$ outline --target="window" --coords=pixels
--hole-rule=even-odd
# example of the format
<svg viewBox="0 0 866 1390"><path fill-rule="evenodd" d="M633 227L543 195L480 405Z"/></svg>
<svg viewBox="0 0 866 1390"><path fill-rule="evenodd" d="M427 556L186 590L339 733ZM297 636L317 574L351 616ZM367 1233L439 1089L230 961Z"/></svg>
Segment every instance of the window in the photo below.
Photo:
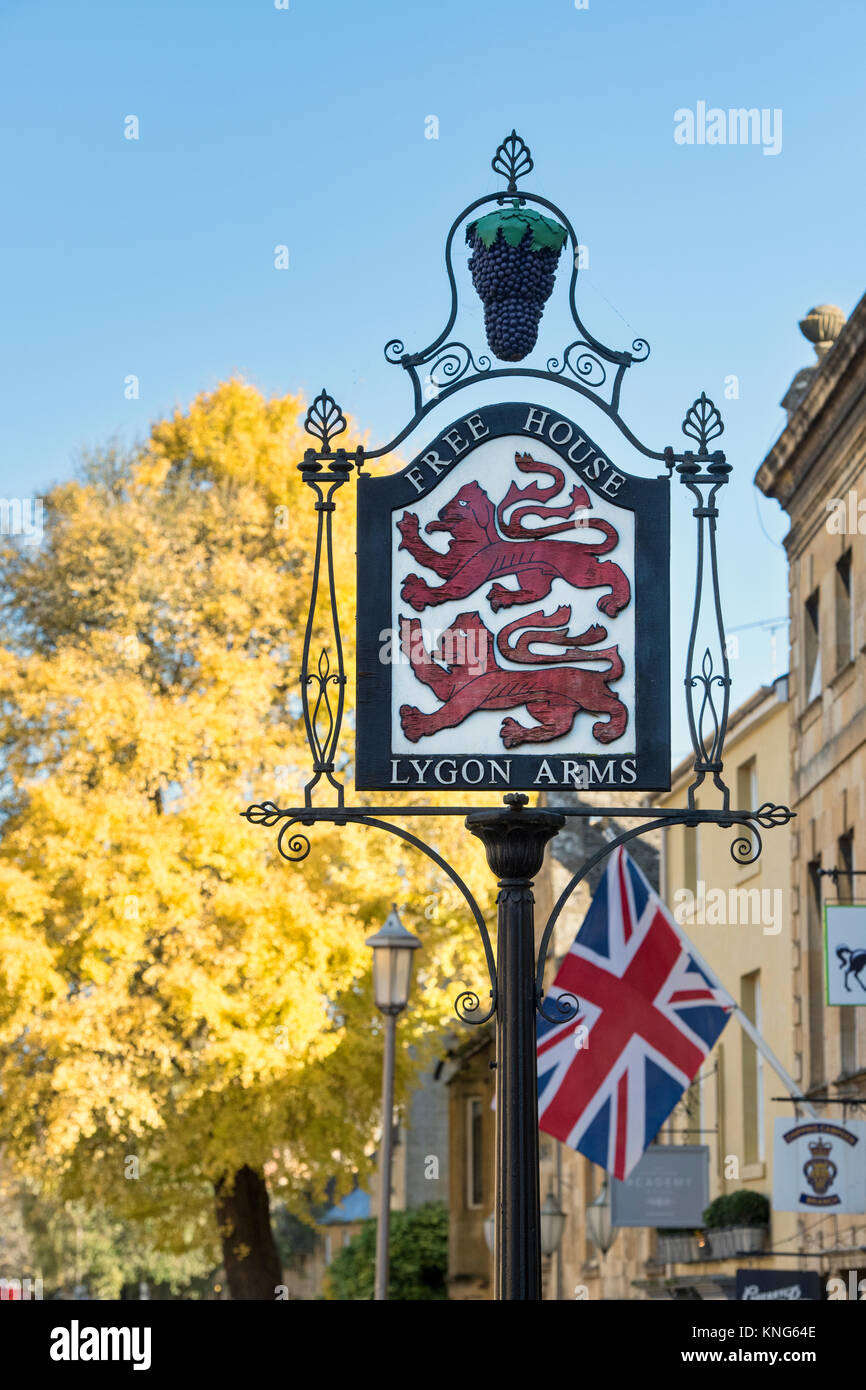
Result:
<svg viewBox="0 0 866 1390"><path fill-rule="evenodd" d="M810 1080L813 1087L822 1085L825 1081L824 1046L824 950L821 903L821 879L818 872L822 861L818 858L809 864L809 882L807 895L806 940L808 983L809 1051Z"/></svg>
<svg viewBox="0 0 866 1390"><path fill-rule="evenodd" d="M700 832L698 828L683 827L684 859L684 881L683 886L697 896L700 871L700 849L699 836Z"/></svg>
<svg viewBox="0 0 866 1390"><path fill-rule="evenodd" d="M481 1208L483 1204L484 1187L483 1182L483 1104L480 1098L470 1097L467 1102L466 1137L467 1207L471 1209Z"/></svg>
<svg viewBox="0 0 866 1390"><path fill-rule="evenodd" d="M738 767L736 777L737 809L744 810L756 810L759 804L758 798L757 761L754 757ZM753 832L747 831L747 835L755 848L755 838Z"/></svg>
<svg viewBox="0 0 866 1390"><path fill-rule="evenodd" d="M852 601L851 580L851 550L849 549L837 563L835 581L836 651L836 670L840 671L853 660L855 651L854 634L854 609Z"/></svg>
<svg viewBox="0 0 866 1390"><path fill-rule="evenodd" d="M742 1054L742 1087L744 1162L748 1165L763 1161L765 1154L764 1133L763 1058L756 1046L743 1032L741 1036ZM760 971L755 971L741 978L741 1007L758 1032L761 1032L761 1000Z"/></svg>
<svg viewBox="0 0 866 1390"><path fill-rule="evenodd" d="M819 620L819 593L817 589L806 602L804 614L804 687L807 705L820 696L822 688L821 654Z"/></svg>

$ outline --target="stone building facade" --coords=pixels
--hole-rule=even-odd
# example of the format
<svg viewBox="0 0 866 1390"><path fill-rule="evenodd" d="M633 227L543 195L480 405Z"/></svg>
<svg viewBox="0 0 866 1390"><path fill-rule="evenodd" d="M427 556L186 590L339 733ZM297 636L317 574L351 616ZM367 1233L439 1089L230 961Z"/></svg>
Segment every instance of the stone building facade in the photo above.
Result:
<svg viewBox="0 0 866 1390"><path fill-rule="evenodd" d="M831 305L811 311L800 326L816 346L818 362L798 374L783 402L788 412L788 424L758 469L755 482L764 494L777 500L792 521L784 544L788 553L791 637L789 746L792 807L797 813L791 879L794 938L792 983L795 1009L794 1076L809 1094L866 1094L866 1009L828 1008L824 1002L822 903L835 894L832 880L818 872L822 869L866 869L866 541L866 297L845 324ZM839 896L856 894L857 879L842 878ZM865 879L858 896L866 897Z"/></svg>
<svg viewBox="0 0 866 1390"><path fill-rule="evenodd" d="M844 1105L844 1098L866 1101L866 1008L832 1008L825 1003L822 904L831 898L866 900L866 795L866 297L848 319L830 305L810 311L800 325L816 352L816 361L798 372L782 400L788 423L756 473L756 485L789 513L790 674L761 689L731 714L724 766L734 805L755 807L765 800L789 804L798 816L790 825L765 832L762 857L752 866L740 867L729 855L730 831L671 827L661 847L660 892L673 909L684 889L720 889L729 904L758 903L757 920L701 921L699 908L682 927L768 1041L772 1049L824 1119L866 1118L866 1109ZM843 1280L865 1276L866 1216L809 1216L773 1211L761 1251L717 1259L703 1232L693 1233L689 1252L649 1229L620 1230L604 1255L588 1237L586 1210L601 1191L604 1175L595 1165L541 1134L541 1198L552 1187L567 1217L559 1252L544 1268L547 1299L733 1298L736 1270L808 1271ZM795 1113L782 1084L733 1019L658 1138L661 1143L706 1144L710 1152L710 1197L746 1188L772 1197L773 1120ZM493 1040L476 1039L465 1058L456 1057L450 1083L453 1297L491 1298L490 1256L483 1242L483 1220L492 1208L493 1113L484 1102L486 1182L483 1207L455 1215L466 1194L466 1099L490 1092ZM600 819L573 821L552 845L535 889L539 929L574 867L598 848L611 828ZM562 915L552 947L552 969L573 941L597 881L598 870ZM688 760L674 770L671 792L655 798L660 805L683 805L691 768ZM635 840L629 849L650 858L658 846ZM640 864L652 882L659 881L647 857Z"/></svg>
<svg viewBox="0 0 866 1390"><path fill-rule="evenodd" d="M791 983L794 1011L793 1075L808 1095L821 1098L820 1113L827 1119L843 1117L842 1096L866 1099L866 1008L829 1007L825 1002L822 908L826 900L866 900L866 880L851 872L866 870L866 498L866 296L847 320L834 306L819 306L803 318L799 327L816 348L817 362L797 374L782 403L789 415L786 426L758 469L755 482L764 494L778 501L791 519L785 542L789 564L790 635L789 757L792 807L797 813L791 862L792 962ZM827 1220L813 1238L821 1247L842 1250L866 1243L865 1218L840 1217ZM863 1263L863 1256L852 1253L848 1259ZM849 1118L866 1112L848 1108ZM835 881L826 870L840 870Z"/></svg>

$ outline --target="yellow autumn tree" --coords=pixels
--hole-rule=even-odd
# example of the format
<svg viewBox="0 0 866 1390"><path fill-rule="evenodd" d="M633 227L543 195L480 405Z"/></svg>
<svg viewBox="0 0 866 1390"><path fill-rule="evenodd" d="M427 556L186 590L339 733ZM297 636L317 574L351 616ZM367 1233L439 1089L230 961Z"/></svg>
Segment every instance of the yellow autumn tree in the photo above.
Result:
<svg viewBox="0 0 866 1390"><path fill-rule="evenodd" d="M381 1052L364 941L397 899L424 943L413 1007L401 1025L398 1082L401 1094L461 988L484 984L484 964L474 926L458 892L422 856L382 833L318 825L304 866L288 866L275 854L274 831L249 825L239 814L251 800L296 804L311 763L300 717L299 674L316 516L297 466L310 439L301 432L303 402L293 395L267 400L249 384L234 378L153 427L146 443L126 454L110 448L87 461L78 480L58 485L45 500L45 537L40 547L6 543L0 558L3 604L0 676L3 759L0 858L0 1144L20 1171L56 1193L147 1222L148 1238L166 1249L221 1248L233 1297L270 1298L280 1278L264 1175L298 1211L335 1176L340 1192L365 1175L377 1123ZM354 484L340 490L336 537L339 596L349 635L354 611ZM432 835L483 899L491 885L479 846L450 819Z"/></svg>

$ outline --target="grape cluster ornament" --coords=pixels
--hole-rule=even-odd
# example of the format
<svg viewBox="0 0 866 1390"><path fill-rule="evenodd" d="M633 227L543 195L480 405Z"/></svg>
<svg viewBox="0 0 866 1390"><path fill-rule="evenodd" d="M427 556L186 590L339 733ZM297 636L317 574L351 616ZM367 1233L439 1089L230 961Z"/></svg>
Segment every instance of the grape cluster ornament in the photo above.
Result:
<svg viewBox="0 0 866 1390"><path fill-rule="evenodd" d="M511 207L496 211L469 224L465 237L473 253L468 261L473 283L484 305L486 337L491 350L499 360L514 362L525 358L535 345L544 306L552 291L559 255L568 235L566 229L554 220L525 207L515 197Z"/></svg>

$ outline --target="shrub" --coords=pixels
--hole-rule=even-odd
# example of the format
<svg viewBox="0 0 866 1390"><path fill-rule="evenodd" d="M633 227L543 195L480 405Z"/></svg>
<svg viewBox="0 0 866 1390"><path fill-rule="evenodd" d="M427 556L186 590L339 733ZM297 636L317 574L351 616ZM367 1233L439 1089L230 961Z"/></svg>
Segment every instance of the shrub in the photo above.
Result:
<svg viewBox="0 0 866 1390"><path fill-rule="evenodd" d="M447 1300L448 1213L443 1203L428 1203L414 1210L391 1213L388 1299L395 1301ZM356 1236L341 1250L328 1267L325 1297L330 1300L349 1301L372 1300L374 1295L377 1221L370 1219Z"/></svg>
<svg viewBox="0 0 866 1390"><path fill-rule="evenodd" d="M768 1225L770 1212L769 1201L766 1195L749 1189L742 1189L729 1194L723 1194L712 1201L702 1214L707 1230L716 1230L738 1225Z"/></svg>
<svg viewBox="0 0 866 1390"><path fill-rule="evenodd" d="M765 1194L743 1188L730 1194L729 1224L753 1226L769 1225L770 1211L769 1199Z"/></svg>

